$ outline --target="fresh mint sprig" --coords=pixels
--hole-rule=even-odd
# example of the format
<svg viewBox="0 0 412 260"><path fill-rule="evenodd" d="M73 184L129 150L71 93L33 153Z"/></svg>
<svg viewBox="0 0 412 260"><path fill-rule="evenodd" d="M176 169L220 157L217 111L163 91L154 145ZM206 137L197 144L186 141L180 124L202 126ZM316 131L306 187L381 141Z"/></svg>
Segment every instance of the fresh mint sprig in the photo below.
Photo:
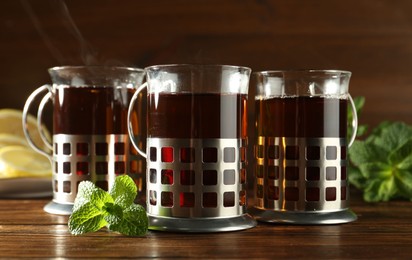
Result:
<svg viewBox="0 0 412 260"><path fill-rule="evenodd" d="M407 199L412 200L412 127L402 122L383 122L375 128L365 140L361 141L355 141L353 145L349 150L349 157L353 167L350 168L349 175L349 182L363 191L364 200L369 202L386 201L393 199Z"/></svg>
<svg viewBox="0 0 412 260"><path fill-rule="evenodd" d="M140 205L134 204L134 200L137 195L137 188L132 179L126 175L116 177L113 185L108 192L99 188L93 183L89 181L82 181L79 185L79 190L73 206L73 212L70 217L68 224L69 230L74 236L97 231L106 226L109 230L132 236L142 236L147 232L148 226L148 219L145 209Z"/></svg>

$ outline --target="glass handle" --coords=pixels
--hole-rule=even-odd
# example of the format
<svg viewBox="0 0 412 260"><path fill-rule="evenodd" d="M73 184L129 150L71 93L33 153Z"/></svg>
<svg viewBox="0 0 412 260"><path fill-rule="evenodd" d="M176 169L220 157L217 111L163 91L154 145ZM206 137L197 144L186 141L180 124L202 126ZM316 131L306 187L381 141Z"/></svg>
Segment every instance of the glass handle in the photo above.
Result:
<svg viewBox="0 0 412 260"><path fill-rule="evenodd" d="M44 133L44 128L41 126L43 125L42 120L44 107L48 101L50 101L52 96L51 92L48 92L43 98L40 103L39 106L37 116L37 125L40 136L42 140L46 145L48 149L53 150L53 148L52 144L49 139L48 139Z"/></svg>
<svg viewBox="0 0 412 260"><path fill-rule="evenodd" d="M50 85L43 85L35 90L27 99L23 109L22 124L24 134L28 143L32 149L41 154L42 154L47 157L51 160L51 154L36 145L32 139L30 135L27 122L27 118L29 113L29 110L31 105L34 100L41 92L46 91L50 94L50 89L51 89ZM41 116L39 120L39 117L37 121L38 127L37 125L38 129L39 132L40 131L40 135L44 135L43 130L40 130L42 128L41 121ZM44 136L45 137L41 137L42 141L46 144L47 147L52 147L52 145L48 142L46 137ZM42 101L47 97L47 99L51 98L46 94ZM46 104L47 100L43 102ZM43 110L42 108L41 111Z"/></svg>
<svg viewBox="0 0 412 260"><path fill-rule="evenodd" d="M142 157L147 158L147 154L138 147L137 142L134 135L133 126L131 121L131 117L135 103L140 92L145 88L147 88L147 83L144 83L138 88L132 97L131 101L130 102L128 111L127 118L128 131L131 142L134 147L137 151Z"/></svg>
<svg viewBox="0 0 412 260"><path fill-rule="evenodd" d="M352 129L353 127L352 135L349 141L348 147L351 147L356 138L358 125L358 119L356 109L356 107L352 98L350 94L348 94L349 100L351 105L353 117L352 120Z"/></svg>

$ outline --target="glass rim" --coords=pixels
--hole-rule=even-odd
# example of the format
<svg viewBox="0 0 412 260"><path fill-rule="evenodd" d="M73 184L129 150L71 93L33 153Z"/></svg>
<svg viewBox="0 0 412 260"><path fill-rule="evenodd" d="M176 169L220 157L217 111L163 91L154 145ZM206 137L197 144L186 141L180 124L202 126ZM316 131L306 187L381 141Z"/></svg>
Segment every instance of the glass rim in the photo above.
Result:
<svg viewBox="0 0 412 260"><path fill-rule="evenodd" d="M253 70L249 67L236 65L216 64L196 64L184 63L180 64L176 63L172 64L165 64L151 65L144 68L144 70L149 71L159 70L163 68L177 68L175 69L184 68L212 68L231 69L239 69L251 72Z"/></svg>
<svg viewBox="0 0 412 260"><path fill-rule="evenodd" d="M75 70L94 69L113 70L125 71L134 72L145 72L145 69L135 67L123 66L119 66L99 65L65 65L61 66L58 66L52 67L48 69L48 72L55 72L65 70Z"/></svg>
<svg viewBox="0 0 412 260"><path fill-rule="evenodd" d="M296 69L291 69L289 70L268 70L258 71L252 72L255 74L265 76L281 76L283 77L289 75L303 75L315 77L316 76L333 76L346 77L351 76L352 72L347 70L329 69L300 69L294 70Z"/></svg>

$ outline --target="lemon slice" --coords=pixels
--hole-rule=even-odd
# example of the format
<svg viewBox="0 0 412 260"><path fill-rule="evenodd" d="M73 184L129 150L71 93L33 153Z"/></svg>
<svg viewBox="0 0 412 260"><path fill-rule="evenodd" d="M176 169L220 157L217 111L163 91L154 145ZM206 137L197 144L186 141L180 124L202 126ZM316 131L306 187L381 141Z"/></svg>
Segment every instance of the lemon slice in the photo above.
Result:
<svg viewBox="0 0 412 260"><path fill-rule="evenodd" d="M52 174L51 164L48 158L34 151L30 147L16 146L7 146L0 149L0 176L4 178L27 177L44 177L51 176Z"/></svg>
<svg viewBox="0 0 412 260"><path fill-rule="evenodd" d="M7 134L16 136L25 139L22 124L22 111L15 109L0 109L0 134ZM39 133L37 129L37 119L33 116L29 114L27 118L27 123L29 131L33 141L38 147L43 148L45 151L50 152L46 145L43 142ZM44 133L47 139L50 141L51 137L50 133L44 125L43 127Z"/></svg>
<svg viewBox="0 0 412 260"><path fill-rule="evenodd" d="M28 146L28 144L26 140L22 137L15 135L10 134L6 134L0 133L0 148L7 146L11 146L15 145L20 146Z"/></svg>

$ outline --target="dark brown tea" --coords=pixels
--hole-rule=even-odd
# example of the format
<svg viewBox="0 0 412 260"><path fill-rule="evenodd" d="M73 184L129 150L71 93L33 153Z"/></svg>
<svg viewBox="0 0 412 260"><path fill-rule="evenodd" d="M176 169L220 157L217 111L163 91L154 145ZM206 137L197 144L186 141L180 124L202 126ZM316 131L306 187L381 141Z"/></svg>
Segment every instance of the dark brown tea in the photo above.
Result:
<svg viewBox="0 0 412 260"><path fill-rule="evenodd" d="M157 98L154 93L149 95L148 132L148 137L173 138L246 138L247 120L246 104L247 98L245 94L205 94L183 93L176 94L172 93L160 93Z"/></svg>
<svg viewBox="0 0 412 260"><path fill-rule="evenodd" d="M318 138L325 137L346 138L347 132L347 99L316 97L301 97L272 98L255 101L257 134L258 137L266 137ZM307 176L299 176L298 167L286 166L282 171L284 176L280 177L276 167L267 164L269 158L279 158L279 152L273 149L274 146L264 147L260 146L261 151L256 150L258 158L266 158L262 162L262 172L256 171L257 176L264 177L270 179L282 179L295 181L305 179L310 181L319 180L319 168L313 167L307 167ZM258 197L265 197L274 200L279 199L279 188L272 186L263 187L258 185ZM307 160L321 160L319 147L315 146L309 146L305 152ZM285 160L300 160L296 146L287 146L284 152ZM299 192L297 188L293 187L286 187L284 196L286 200L295 201L299 201ZM308 187L306 190L306 199L309 201L319 201L319 188L312 188ZM336 174L333 167L326 167L326 178L334 179ZM329 192L331 188L327 188L325 196L326 200L335 200L336 193ZM336 150L332 149L326 149L326 159L335 158ZM346 178L346 168L342 167L342 173L341 178ZM346 159L346 148L342 153L340 159Z"/></svg>
<svg viewBox="0 0 412 260"><path fill-rule="evenodd" d="M54 108L54 134L88 135L109 134L128 134L127 127L127 114L129 102L134 92L134 89L109 87L88 87L60 87L56 88Z"/></svg>
<svg viewBox="0 0 412 260"><path fill-rule="evenodd" d="M247 94L214 94L210 93L206 94L188 93L160 93L157 97L156 94L149 94L148 121L148 136L158 138L194 139L201 138L222 138L245 139L247 135L247 109L246 105L247 99ZM202 184L208 186L213 185L217 185L217 178L218 171L214 170L204 170L197 174L202 174ZM202 206L206 208L213 207L217 207L217 193L213 192L206 192L202 194ZM217 148L206 148L203 148L202 162L206 163L217 163ZM179 194L181 207L194 207L194 195L191 193L183 193ZM180 181L186 185L194 185L195 176L188 171L182 171L180 174ZM180 160L189 163L195 161L194 156L194 150L187 149L180 151ZM173 163L173 149L166 147L161 150L161 161ZM234 197L234 193L227 192L224 196L224 206L235 206ZM171 206L170 201L173 201L173 194L163 192L161 198L163 206ZM174 182L172 174L165 174L161 182L170 184ZM149 153L149 160L153 159Z"/></svg>
<svg viewBox="0 0 412 260"><path fill-rule="evenodd" d="M347 99L316 97L307 97L301 96L299 97L271 98L260 100L256 100L256 115L257 135L267 137L338 137L345 138L347 133Z"/></svg>

